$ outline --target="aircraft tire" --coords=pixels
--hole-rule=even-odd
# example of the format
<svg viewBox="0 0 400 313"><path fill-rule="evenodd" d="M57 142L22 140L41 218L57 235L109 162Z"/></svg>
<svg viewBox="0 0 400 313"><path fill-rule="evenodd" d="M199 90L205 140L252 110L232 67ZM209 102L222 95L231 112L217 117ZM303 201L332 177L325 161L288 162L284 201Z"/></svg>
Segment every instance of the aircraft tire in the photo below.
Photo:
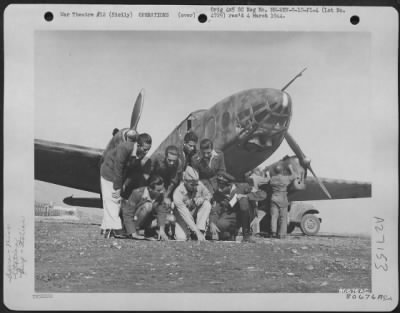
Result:
<svg viewBox="0 0 400 313"><path fill-rule="evenodd" d="M296 227L296 224L294 223L289 223L287 227L287 233L289 234L293 232Z"/></svg>
<svg viewBox="0 0 400 313"><path fill-rule="evenodd" d="M304 234L310 236L316 235L319 231L320 227L320 222L318 218L313 214L307 214L303 216L300 224L300 228L303 233Z"/></svg>

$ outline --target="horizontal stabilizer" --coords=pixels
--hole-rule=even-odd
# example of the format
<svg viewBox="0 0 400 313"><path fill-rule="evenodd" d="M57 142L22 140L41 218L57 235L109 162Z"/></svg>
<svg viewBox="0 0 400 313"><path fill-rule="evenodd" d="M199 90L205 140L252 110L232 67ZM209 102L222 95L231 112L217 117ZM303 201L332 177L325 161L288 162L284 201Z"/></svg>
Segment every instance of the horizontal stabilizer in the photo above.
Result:
<svg viewBox="0 0 400 313"><path fill-rule="evenodd" d="M328 189L332 199L341 199L364 198L368 198L372 196L372 190L371 183L367 182L363 182L343 180L339 179L319 178L326 188ZM306 186L305 190L300 190L289 194L289 201L300 201L323 200L328 200L324 192L320 187L319 183L313 178L307 177L305 181Z"/></svg>

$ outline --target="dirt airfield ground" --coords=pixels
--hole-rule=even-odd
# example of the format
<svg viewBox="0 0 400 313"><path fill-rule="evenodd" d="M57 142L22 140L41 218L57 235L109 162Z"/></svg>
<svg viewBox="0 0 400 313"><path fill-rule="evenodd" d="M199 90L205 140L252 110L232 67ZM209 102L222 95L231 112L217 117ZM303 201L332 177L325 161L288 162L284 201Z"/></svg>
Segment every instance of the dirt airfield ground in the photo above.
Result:
<svg viewBox="0 0 400 313"><path fill-rule="evenodd" d="M80 213L78 218L52 218L36 217L35 226L35 292L115 292L186 292L201 293L216 292L233 293L237 292L266 293L280 292L291 293L337 293L340 288L364 288L371 289L371 256L370 237L326 234L322 233L313 237L308 237L296 231L285 240L259 238L256 243L224 242L180 242L140 241L116 239L104 239L99 232L98 219Z"/></svg>

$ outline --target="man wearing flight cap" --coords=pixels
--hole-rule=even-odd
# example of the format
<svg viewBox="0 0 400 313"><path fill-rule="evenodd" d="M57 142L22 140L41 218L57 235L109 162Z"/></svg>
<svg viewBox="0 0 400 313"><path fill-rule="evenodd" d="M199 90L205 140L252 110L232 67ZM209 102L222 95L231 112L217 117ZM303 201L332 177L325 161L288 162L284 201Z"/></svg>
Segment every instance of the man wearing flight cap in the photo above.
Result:
<svg viewBox="0 0 400 313"><path fill-rule="evenodd" d="M204 234L206 229L206 224L210 214L211 206L210 201L212 197L211 193L208 190L199 180L199 176L196 170L189 166L188 165L183 175L183 179L179 186L175 190L173 194L173 200L175 205L175 209L174 213L176 218L175 233L176 240L187 240L190 236L190 230L194 233L199 241L205 240Z"/></svg>
<svg viewBox="0 0 400 313"><path fill-rule="evenodd" d="M122 224L120 216L121 202L121 190L124 178L124 172L128 163L138 137L138 133L132 129L123 129L116 133L108 144L102 156L100 167L101 189L104 210L103 213L103 218L101 226L102 233L107 238L111 237L120 238L124 238L125 237L122 230Z"/></svg>
<svg viewBox="0 0 400 313"><path fill-rule="evenodd" d="M233 239L233 237L241 226L243 235L243 241L248 242L254 241L252 238L250 230L250 225L251 219L255 217L255 210L252 209L250 201L260 201L266 198L266 193L260 190L256 191L252 191L252 187L247 183L234 183L234 177L225 172L220 172L217 176L217 181L218 187L214 195L214 200L216 201L216 205L212 208L210 215L210 231L214 239Z"/></svg>

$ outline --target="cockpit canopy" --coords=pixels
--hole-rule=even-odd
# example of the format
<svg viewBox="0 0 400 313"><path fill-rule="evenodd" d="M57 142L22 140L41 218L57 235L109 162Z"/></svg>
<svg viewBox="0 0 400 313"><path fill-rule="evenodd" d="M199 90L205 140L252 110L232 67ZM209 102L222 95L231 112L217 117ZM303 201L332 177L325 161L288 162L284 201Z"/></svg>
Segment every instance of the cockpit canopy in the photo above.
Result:
<svg viewBox="0 0 400 313"><path fill-rule="evenodd" d="M241 133L240 136L247 141L247 143L258 146L259 149L265 149L274 146L275 142L280 140L282 135L287 129L289 125L291 114L291 102L287 93L279 92L269 99L267 98L260 101L251 103L237 114L238 125L238 129Z"/></svg>

